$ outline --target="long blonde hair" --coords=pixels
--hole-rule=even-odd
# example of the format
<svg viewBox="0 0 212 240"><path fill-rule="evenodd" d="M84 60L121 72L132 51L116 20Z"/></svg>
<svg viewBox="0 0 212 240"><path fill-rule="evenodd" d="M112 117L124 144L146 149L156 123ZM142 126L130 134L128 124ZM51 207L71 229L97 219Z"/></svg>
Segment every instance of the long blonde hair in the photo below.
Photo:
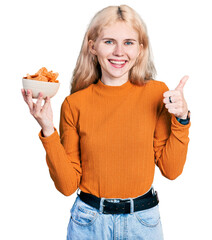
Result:
<svg viewBox="0 0 212 240"><path fill-rule="evenodd" d="M71 82L71 94L80 90L86 88L90 85L97 82L100 77L101 79L101 68L96 56L92 55L89 49L89 40L93 40L95 42L99 35L102 29L107 26L118 21L123 21L127 23L137 31L139 36L139 43L143 45L143 54L140 54L136 60L135 65L131 69L129 73L129 79L132 83L140 86L144 84L149 80L154 78L156 74L156 70L154 65L153 60L150 43L148 38L147 29L145 24L138 14L130 7L126 5L121 5L119 6L109 6L96 13L89 25L85 34L80 53L78 57L76 65L73 74Z"/></svg>

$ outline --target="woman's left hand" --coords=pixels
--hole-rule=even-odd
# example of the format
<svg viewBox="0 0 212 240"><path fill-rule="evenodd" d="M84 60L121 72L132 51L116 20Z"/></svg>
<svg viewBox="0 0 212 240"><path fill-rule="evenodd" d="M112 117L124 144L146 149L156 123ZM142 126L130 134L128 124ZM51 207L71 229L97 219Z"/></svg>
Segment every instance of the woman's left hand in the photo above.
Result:
<svg viewBox="0 0 212 240"><path fill-rule="evenodd" d="M184 98L183 91L183 89L189 77L188 76L184 76L180 81L180 82L177 87L173 90L167 91L163 93L164 98L163 101L165 103L165 107L169 110L167 111L173 114L177 117L182 119L186 119L187 118L188 110L187 104ZM170 103L170 99L171 97L171 101Z"/></svg>

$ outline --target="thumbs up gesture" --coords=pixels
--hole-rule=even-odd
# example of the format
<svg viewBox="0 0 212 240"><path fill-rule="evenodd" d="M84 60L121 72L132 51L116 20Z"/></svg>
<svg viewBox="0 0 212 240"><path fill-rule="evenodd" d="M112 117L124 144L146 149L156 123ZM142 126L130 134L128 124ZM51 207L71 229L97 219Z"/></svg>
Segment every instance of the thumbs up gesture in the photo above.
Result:
<svg viewBox="0 0 212 240"><path fill-rule="evenodd" d="M163 93L163 98L164 96L163 102L165 103L165 107L169 110L167 111L173 114L177 117L182 119L186 119L187 118L188 110L187 104L184 98L183 91L183 89L189 77L188 76L184 76L180 81L177 87L173 90L167 91Z"/></svg>

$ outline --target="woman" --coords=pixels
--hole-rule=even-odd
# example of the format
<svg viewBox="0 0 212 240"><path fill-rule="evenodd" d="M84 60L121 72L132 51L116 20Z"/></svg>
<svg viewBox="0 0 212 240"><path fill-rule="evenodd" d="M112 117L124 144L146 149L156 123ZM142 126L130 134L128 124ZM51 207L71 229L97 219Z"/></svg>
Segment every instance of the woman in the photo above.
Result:
<svg viewBox="0 0 212 240"><path fill-rule="evenodd" d="M31 112L42 128L39 133L39 137L46 151L46 158L50 173L57 189L67 197L77 190L81 189L71 209L71 216L68 228L67 239L163 239L163 234L159 211L158 196L152 185L154 174L155 164L159 167L162 175L173 180L181 174L186 158L189 139L188 136L190 124L187 105L183 96L183 87L189 77L184 77L175 90L170 91L165 83L153 79L156 72L152 60L149 41L145 24L133 9L125 5L107 7L96 14L88 27L73 75L71 93L62 103L60 119L60 137L53 123L52 110L48 96L41 108L42 96L41 92L36 104L33 103L31 89L26 95L22 88L22 94Z"/></svg>

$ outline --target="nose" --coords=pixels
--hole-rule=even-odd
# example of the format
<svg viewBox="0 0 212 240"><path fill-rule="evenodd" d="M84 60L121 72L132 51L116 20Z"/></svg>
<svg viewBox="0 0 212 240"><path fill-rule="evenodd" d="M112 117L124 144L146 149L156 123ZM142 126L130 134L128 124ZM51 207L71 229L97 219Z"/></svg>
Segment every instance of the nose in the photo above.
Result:
<svg viewBox="0 0 212 240"><path fill-rule="evenodd" d="M124 54L124 50L122 44L116 44L114 49L113 54L116 56L123 56Z"/></svg>

